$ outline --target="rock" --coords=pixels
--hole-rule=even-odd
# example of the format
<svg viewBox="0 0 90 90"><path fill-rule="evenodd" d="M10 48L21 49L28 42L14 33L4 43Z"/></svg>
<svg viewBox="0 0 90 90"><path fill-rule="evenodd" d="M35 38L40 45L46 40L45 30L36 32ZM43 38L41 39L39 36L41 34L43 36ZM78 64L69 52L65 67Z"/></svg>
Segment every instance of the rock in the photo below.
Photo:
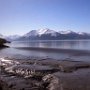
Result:
<svg viewBox="0 0 90 90"><path fill-rule="evenodd" d="M49 75L44 76L42 79L44 83L45 84L49 84L45 86L47 87L46 88L49 90L60 90L59 79L55 76L51 74L47 74Z"/></svg>
<svg viewBox="0 0 90 90"><path fill-rule="evenodd" d="M0 72L1 74L5 72L5 68L2 66L0 66Z"/></svg>
<svg viewBox="0 0 90 90"><path fill-rule="evenodd" d="M0 48L8 47L10 47L3 44L8 43L9 43L7 40L0 38Z"/></svg>
<svg viewBox="0 0 90 90"><path fill-rule="evenodd" d="M34 76L38 76L36 77L41 76L42 76L50 73L54 71L54 69L48 66L36 65L24 65L20 64L22 65L14 65L5 69L7 72L17 74L25 77L26 78Z"/></svg>
<svg viewBox="0 0 90 90"><path fill-rule="evenodd" d="M9 90L8 85L6 84L7 83L1 80L0 81L0 90Z"/></svg>

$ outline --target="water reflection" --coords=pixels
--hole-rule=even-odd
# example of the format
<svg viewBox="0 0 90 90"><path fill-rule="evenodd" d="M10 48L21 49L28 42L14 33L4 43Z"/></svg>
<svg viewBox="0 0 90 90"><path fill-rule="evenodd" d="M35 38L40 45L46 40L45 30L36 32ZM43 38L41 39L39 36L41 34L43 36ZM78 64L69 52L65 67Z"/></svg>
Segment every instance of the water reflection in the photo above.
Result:
<svg viewBox="0 0 90 90"><path fill-rule="evenodd" d="M51 41L47 40L49 41L44 41L41 40L37 41L30 41L26 42L28 41L24 41L18 42L20 41L14 42L13 41L10 45L9 43L9 46L14 47L37 47L50 48L56 48L69 49L79 49L90 50L90 40L67 40L61 41L63 40L59 41L52 41L54 40Z"/></svg>
<svg viewBox="0 0 90 90"><path fill-rule="evenodd" d="M85 60L89 61L90 59L90 55L87 56L87 54L84 55L84 54L80 56L80 54L76 56L76 54L74 54L73 50L72 53L68 52L69 51L65 52L61 52L63 51L57 52L57 50L53 49L55 50L37 50L33 49L35 50L20 49L16 49L15 47L36 47L51 48L67 49L71 49L86 50L90 50L90 40L73 40L75 41L71 40L73 41L69 40L65 40L67 41L32 41L26 42L28 41L16 42L16 41L9 44L7 44L11 47L9 48L1 49L0 52L0 56L6 56L4 57L9 56L13 57L12 56L16 57L21 55L26 56L42 57L48 57L52 58L61 59L70 58L76 60L74 59L78 60L82 60L81 61Z"/></svg>

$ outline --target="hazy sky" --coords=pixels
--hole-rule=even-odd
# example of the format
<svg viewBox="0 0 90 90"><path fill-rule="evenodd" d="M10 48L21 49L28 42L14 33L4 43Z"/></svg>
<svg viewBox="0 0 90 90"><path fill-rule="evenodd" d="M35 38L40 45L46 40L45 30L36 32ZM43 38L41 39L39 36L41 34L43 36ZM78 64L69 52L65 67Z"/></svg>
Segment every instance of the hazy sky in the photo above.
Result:
<svg viewBox="0 0 90 90"><path fill-rule="evenodd" d="M0 33L6 35L15 34L19 34L21 35L26 33L33 29L48 28L55 30L72 30L77 32L81 31L85 32L89 32L90 34L90 0L0 0Z"/></svg>

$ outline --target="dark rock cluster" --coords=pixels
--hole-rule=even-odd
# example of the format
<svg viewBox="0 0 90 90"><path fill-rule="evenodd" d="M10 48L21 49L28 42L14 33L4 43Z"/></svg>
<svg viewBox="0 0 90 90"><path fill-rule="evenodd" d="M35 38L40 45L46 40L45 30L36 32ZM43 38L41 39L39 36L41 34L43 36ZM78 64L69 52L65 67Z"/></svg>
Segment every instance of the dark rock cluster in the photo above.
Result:
<svg viewBox="0 0 90 90"><path fill-rule="evenodd" d="M3 44L8 43L9 43L7 40L0 38L0 48L7 47L9 47Z"/></svg>

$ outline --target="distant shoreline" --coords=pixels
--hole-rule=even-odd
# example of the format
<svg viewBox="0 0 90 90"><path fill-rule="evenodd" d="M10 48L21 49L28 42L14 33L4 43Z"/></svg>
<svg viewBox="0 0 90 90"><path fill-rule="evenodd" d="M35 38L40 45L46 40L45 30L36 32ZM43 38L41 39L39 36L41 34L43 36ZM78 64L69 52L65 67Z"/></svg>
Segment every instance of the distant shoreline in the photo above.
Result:
<svg viewBox="0 0 90 90"><path fill-rule="evenodd" d="M8 48L9 46L4 45L0 45L0 49L3 48Z"/></svg>

